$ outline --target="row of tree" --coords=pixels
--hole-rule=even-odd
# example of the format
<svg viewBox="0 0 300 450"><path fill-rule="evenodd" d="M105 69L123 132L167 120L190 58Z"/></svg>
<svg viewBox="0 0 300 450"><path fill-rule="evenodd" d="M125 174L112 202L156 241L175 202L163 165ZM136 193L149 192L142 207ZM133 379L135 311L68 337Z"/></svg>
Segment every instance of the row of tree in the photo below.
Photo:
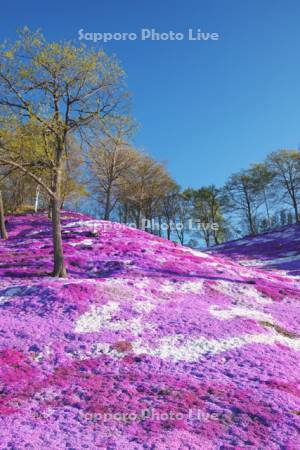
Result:
<svg viewBox="0 0 300 450"><path fill-rule="evenodd" d="M263 163L255 164L248 169L232 175L226 184L223 190L223 198L224 210L238 216L242 225L242 230L250 234L255 234L261 231L265 231L281 225L294 222L299 223L300 179L300 152L297 150L279 150L268 155L266 159Z"/></svg>
<svg viewBox="0 0 300 450"><path fill-rule="evenodd" d="M194 189L189 188L182 191L163 166L150 158L130 149L123 152L116 146L107 148L106 143L101 152L96 150L97 159L91 164L94 177L94 190L98 195L97 199L104 212L104 218L108 220L113 212L113 217L122 222L135 222L137 227L141 226L141 219L145 217L150 225L149 231L161 233L161 226L154 230L150 227L154 219L159 224L165 223L164 231L167 238L175 237L185 244L187 237L190 244L195 243L200 236L207 245L216 244L228 239L269 230L288 223L299 222L300 180L300 152L296 150L280 150L269 154L264 162L255 164L248 169L232 174L223 187L219 188L213 185ZM172 224L179 223L184 226L173 229L172 235ZM199 226L191 230L191 219ZM216 227L208 226L216 223Z"/></svg>

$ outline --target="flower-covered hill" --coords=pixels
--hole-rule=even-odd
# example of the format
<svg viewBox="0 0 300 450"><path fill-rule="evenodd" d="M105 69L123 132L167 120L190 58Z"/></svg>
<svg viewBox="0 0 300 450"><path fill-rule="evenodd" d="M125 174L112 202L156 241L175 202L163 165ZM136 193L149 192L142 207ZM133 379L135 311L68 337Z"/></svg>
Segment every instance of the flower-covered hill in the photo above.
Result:
<svg viewBox="0 0 300 450"><path fill-rule="evenodd" d="M227 256L239 261L242 265L261 267L268 269L280 269L292 275L300 275L300 224L286 226L273 231L262 233L256 236L248 236L242 239L228 242L214 247L210 253L220 255Z"/></svg>
<svg viewBox="0 0 300 450"><path fill-rule="evenodd" d="M140 231L128 228L121 228L74 213L63 213L63 239L69 275L69 279L54 279L49 276L52 255L50 223L44 215L10 217L8 225L10 240L0 242L0 448L5 450L42 449L110 449L180 450L187 449L219 450L266 449L295 450L300 448L300 288L298 280L280 273L240 266L227 258L196 252Z"/></svg>

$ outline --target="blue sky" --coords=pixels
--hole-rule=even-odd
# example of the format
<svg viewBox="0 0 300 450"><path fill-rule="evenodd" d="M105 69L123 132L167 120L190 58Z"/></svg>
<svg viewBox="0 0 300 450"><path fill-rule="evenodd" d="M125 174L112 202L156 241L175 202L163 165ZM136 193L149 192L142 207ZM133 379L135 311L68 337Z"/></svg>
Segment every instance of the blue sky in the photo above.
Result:
<svg viewBox="0 0 300 450"><path fill-rule="evenodd" d="M93 0L87 1L53 0L48 2L15 0L2 4L0 38L14 37L16 29L28 25L31 29L41 28L48 39L73 39L78 43L78 30L82 28L87 32L138 32L143 28L153 28L161 32L173 31L186 33L189 28L220 33L220 41L198 42L186 40L180 41L116 41L102 45L105 50L118 56L128 76L128 85L133 97L133 114L140 124L140 129L135 139L136 144L161 161L166 161L169 169L179 184L194 187L212 183L221 186L231 173L263 159L268 152L281 148L297 148L300 142L300 2L296 0L147 0Z"/></svg>

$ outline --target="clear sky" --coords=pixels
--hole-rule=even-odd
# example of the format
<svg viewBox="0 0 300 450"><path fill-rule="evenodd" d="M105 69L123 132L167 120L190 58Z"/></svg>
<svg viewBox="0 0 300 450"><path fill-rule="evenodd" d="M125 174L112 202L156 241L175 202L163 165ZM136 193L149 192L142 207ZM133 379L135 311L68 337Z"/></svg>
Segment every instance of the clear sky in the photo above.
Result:
<svg viewBox="0 0 300 450"><path fill-rule="evenodd" d="M134 142L159 160L167 162L169 170L180 185L195 187L212 183L221 185L231 173L257 161L263 160L267 153L278 148L297 148L300 142L300 0L88 0L84 1L56 0L16 0L2 1L0 38L14 37L16 29L26 25L33 29L41 28L49 40L72 39L78 42L78 30L83 28L85 32L130 32L139 34L136 41L114 41L102 45L108 54L115 53L120 60L128 76L128 85L133 97L133 112L141 127ZM220 34L220 40L207 42L183 40L179 41L140 41L139 36L141 28L154 28L160 32L176 31L186 34L189 28Z"/></svg>

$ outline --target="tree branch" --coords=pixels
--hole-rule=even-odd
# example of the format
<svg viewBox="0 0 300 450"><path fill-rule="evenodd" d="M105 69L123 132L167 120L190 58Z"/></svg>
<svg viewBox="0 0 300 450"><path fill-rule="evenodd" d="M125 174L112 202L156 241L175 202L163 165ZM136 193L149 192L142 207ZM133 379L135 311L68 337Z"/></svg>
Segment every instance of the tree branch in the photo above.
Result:
<svg viewBox="0 0 300 450"><path fill-rule="evenodd" d="M0 162L4 165L15 167L30 177L40 185L48 194L51 198L56 199L58 199L57 198L54 192L37 176L20 164L14 161L8 160L5 159L0 157Z"/></svg>

